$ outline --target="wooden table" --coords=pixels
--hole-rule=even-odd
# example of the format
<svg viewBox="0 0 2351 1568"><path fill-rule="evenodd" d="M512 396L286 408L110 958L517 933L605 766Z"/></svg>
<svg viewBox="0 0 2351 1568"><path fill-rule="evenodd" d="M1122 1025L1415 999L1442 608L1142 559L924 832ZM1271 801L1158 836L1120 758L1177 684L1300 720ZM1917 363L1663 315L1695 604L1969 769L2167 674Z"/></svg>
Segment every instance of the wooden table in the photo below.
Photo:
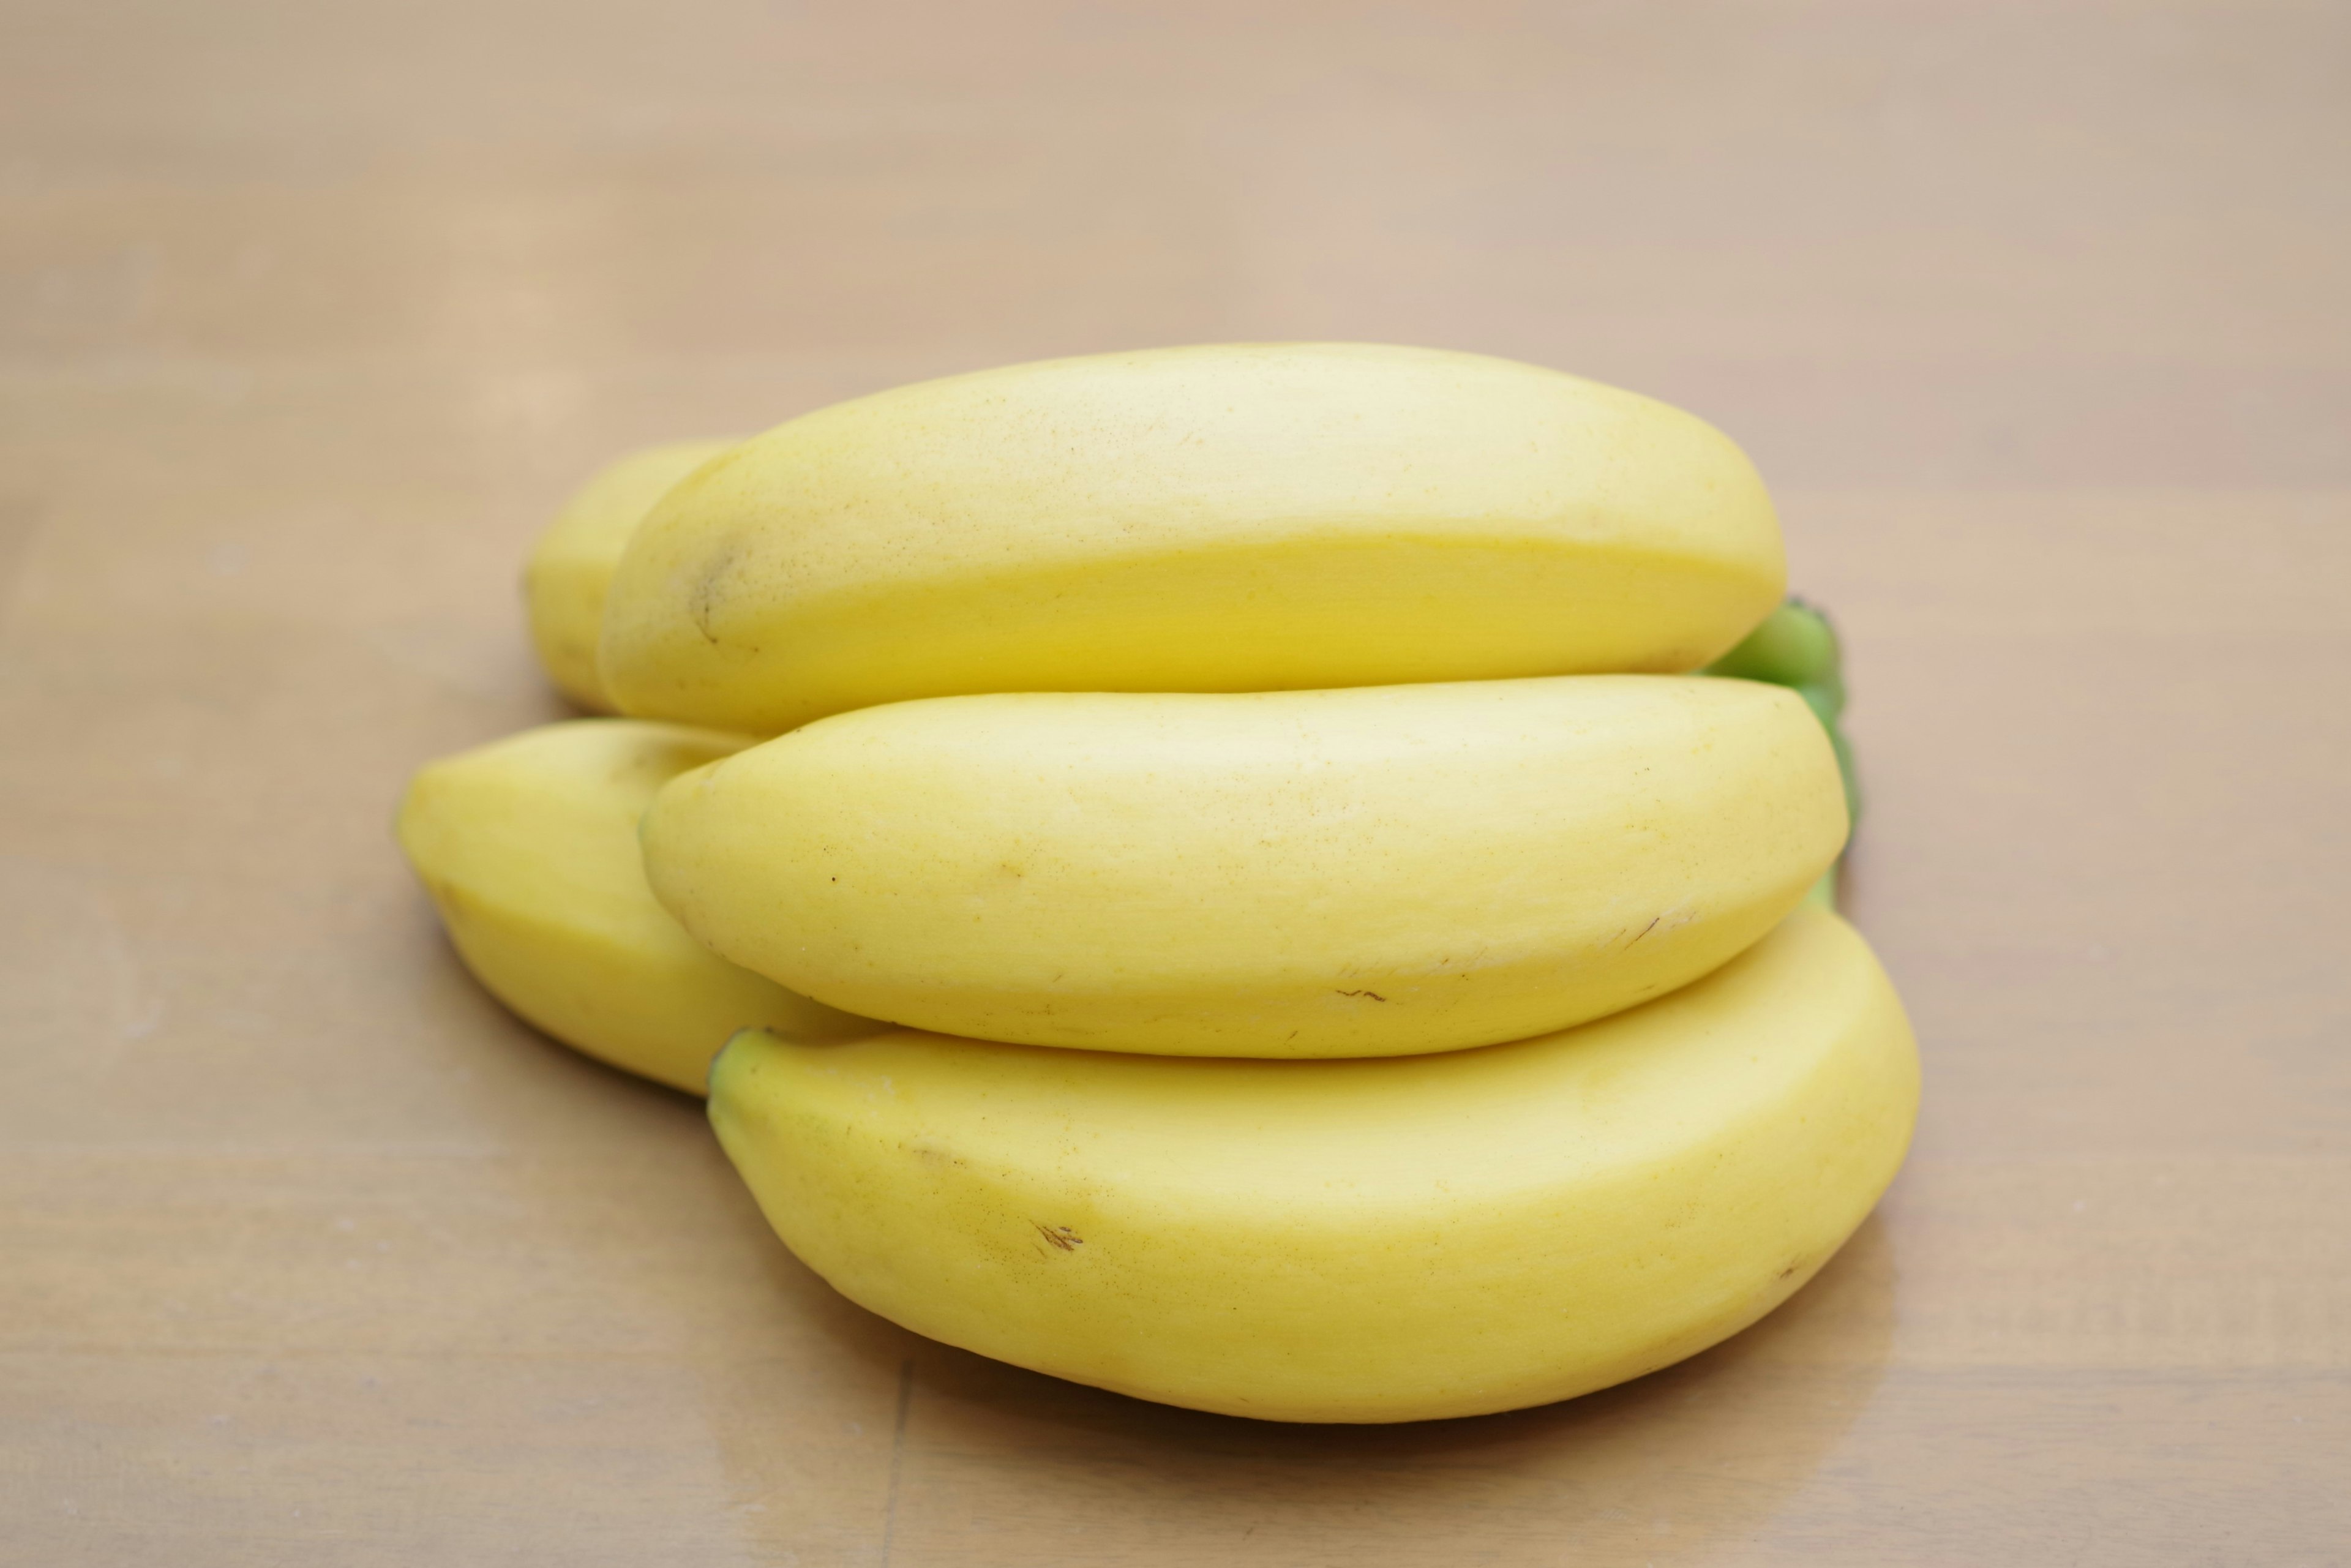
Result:
<svg viewBox="0 0 2351 1568"><path fill-rule="evenodd" d="M0 16L0 1558L26 1564L2338 1563L2351 1558L2351 311L2346 308L2351 12L2208 0L2157 5L926 5L14 3ZM1575 369L1696 408L1743 440L1782 496L1797 578L1848 630L1869 807L1850 898L1915 1009L1929 1074L1916 1155L1883 1208L1817 1283L1765 1323L1678 1369L1558 1407L1422 1427L1332 1430L1266 1427L1132 1403L933 1346L841 1302L774 1243L685 1100L592 1066L514 1025L456 967L387 836L395 792L418 761L555 716L520 636L514 580L527 542L572 481L634 443L755 428L841 396L957 368L1118 346L1267 337L1352 337L1477 348Z"/></svg>

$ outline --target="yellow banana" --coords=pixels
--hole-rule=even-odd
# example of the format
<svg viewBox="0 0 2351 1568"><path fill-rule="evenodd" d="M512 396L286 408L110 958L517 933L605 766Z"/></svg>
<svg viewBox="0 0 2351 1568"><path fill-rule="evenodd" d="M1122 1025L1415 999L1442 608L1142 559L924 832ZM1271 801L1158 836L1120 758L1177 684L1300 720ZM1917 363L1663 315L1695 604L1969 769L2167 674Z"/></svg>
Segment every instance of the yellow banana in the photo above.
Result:
<svg viewBox="0 0 2351 1568"><path fill-rule="evenodd" d="M637 843L637 821L658 789L675 775L748 745L747 737L644 721L587 718L538 728L426 766L413 779L398 815L397 835L467 967L498 999L549 1035L616 1066L699 1094L711 1057L734 1030L758 1024L800 1039L837 1039L882 1027L838 1012L729 964L695 943L661 909L646 885Z"/></svg>
<svg viewBox="0 0 2351 1568"><path fill-rule="evenodd" d="M663 791L643 824L646 869L656 895L690 932L732 960L852 1012L983 1040L1180 1055L1330 1057L1421 1053L1523 1038L1630 1006L1694 979L1762 936L1835 860L1847 829L1835 759L1822 728L1794 692L1760 683L1622 674L1247 695L1027 694L932 699L839 715L680 778Z"/></svg>
<svg viewBox="0 0 2351 1568"><path fill-rule="evenodd" d="M613 708L597 671L597 648L609 585L627 539L656 501L684 476L737 443L704 440L673 443L632 453L601 469L576 492L536 542L525 570L524 586L529 629L542 664L555 685L579 706L601 712Z"/></svg>
<svg viewBox="0 0 2351 1568"><path fill-rule="evenodd" d="M1730 964L1668 997L1581 1029L1468 1053L1322 1063L1170 1059L983 1044L902 1030L848 1044L802 1045L753 1031L736 1038L714 1067L710 1113L723 1145L785 1243L850 1299L920 1333L1032 1369L1166 1403L1278 1420L1366 1423L1470 1415L1550 1402L1636 1376L1698 1352L1756 1320L1804 1283L1861 1221L1900 1165L1916 1110L1917 1056L1898 1000L1861 938L1833 914L1806 909Z"/></svg>
<svg viewBox="0 0 2351 1568"><path fill-rule="evenodd" d="M623 711L770 734L836 712L919 696L1005 691L1257 691L1616 671L1691 670L1727 650L1781 600L1785 567L1775 517L1760 479L1735 444L1696 417L1643 397L1536 367L1481 356L1362 344L1257 344L1165 350L1017 366L899 389L814 412L758 436L679 484L632 537L612 583L601 648L601 676Z"/></svg>

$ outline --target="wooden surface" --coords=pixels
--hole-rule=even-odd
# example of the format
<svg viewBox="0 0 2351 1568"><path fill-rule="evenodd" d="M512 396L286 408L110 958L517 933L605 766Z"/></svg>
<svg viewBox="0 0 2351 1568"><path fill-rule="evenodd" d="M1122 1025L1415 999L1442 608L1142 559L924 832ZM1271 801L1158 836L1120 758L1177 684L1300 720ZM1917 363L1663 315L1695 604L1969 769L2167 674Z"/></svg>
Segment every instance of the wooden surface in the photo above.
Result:
<svg viewBox="0 0 2351 1568"><path fill-rule="evenodd" d="M0 1559L30 1564L2341 1563L2351 1552L2351 1007L2346 768L2351 768L2351 11L2280 5L1090 5L8 3L0 7ZM1697 1361L1612 1393L1510 1416L1381 1431L1280 1428L1156 1409L918 1342L838 1300L771 1240L686 1100L593 1067L513 1025L457 969L387 837L392 800L418 761L553 716L520 634L514 583L526 540L588 467L638 442L755 428L841 396L934 373L1076 350L1270 336L1434 342L1552 362L1683 402L1742 439L1782 496L1797 580L1846 626L1869 806L1850 902L1908 996L1928 1063L1926 1113L1907 1174L1844 1256L1776 1317Z"/></svg>

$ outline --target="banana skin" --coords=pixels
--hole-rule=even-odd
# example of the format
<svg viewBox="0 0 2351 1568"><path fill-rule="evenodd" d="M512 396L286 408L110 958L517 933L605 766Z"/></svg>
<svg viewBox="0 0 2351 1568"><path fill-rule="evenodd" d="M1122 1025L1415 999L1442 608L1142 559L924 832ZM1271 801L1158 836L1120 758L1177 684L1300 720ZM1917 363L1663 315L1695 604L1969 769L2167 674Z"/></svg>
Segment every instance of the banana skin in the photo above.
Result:
<svg viewBox="0 0 2351 1568"><path fill-rule="evenodd" d="M569 499L536 542L525 567L524 588L528 622L535 649L550 681L577 706L598 713L615 708L597 668L597 650L609 586L628 538L657 500L688 475L737 444L733 441L695 440L664 444L628 454L595 473Z"/></svg>
<svg viewBox="0 0 2351 1568"><path fill-rule="evenodd" d="M829 718L680 778L663 790L643 825L647 875L664 905L716 953L840 1009L940 1032L1032 1044L1183 1055L1342 1057L1428 1052L1520 1039L1629 1007L1696 978L1764 936L1836 858L1846 831L1834 758L1824 733L1794 693L1751 682L1635 674L1249 695L1008 695L914 701Z"/></svg>
<svg viewBox="0 0 2351 1568"><path fill-rule="evenodd" d="M1167 1404L1290 1422L1385 1422L1483 1414L1559 1400L1654 1371L1734 1334L1799 1289L1859 1225L1900 1166L1916 1114L1917 1057L1899 1001L1862 938L1832 913L1805 909L1714 974L1647 1005L1570 1031L1450 1056L1323 1062L1171 1059L987 1044L904 1030L839 1045L796 1043L754 1030L735 1038L714 1068L709 1113L723 1145L789 1249L852 1300L917 1333L1034 1370Z"/></svg>
<svg viewBox="0 0 2351 1568"><path fill-rule="evenodd" d="M396 835L466 966L490 992L535 1027L591 1057L693 1093L702 1093L710 1059L733 1031L756 1024L800 1039L836 1039L884 1027L827 1008L725 961L693 941L656 903L645 883L637 841L638 820L660 787L674 776L750 744L748 737L636 720L583 719L543 727L430 764L415 774L397 814Z"/></svg>
<svg viewBox="0 0 2351 1568"><path fill-rule="evenodd" d="M1858 828L1863 805L1855 758L1840 722L1847 700L1840 637L1824 612L1792 596L1764 619L1740 643L1706 668L1707 674L1775 684L1797 691L1824 727L1837 758L1850 830ZM1807 895L1809 901L1825 908L1836 908L1841 856Z"/></svg>
<svg viewBox="0 0 2351 1568"><path fill-rule="evenodd" d="M1607 671L1687 672L1727 651L1781 599L1786 572L1776 517L1754 468L1728 437L1677 408L1543 368L1480 356L1374 344L1207 345L1020 365L901 388L810 413L756 437L678 483L631 536L611 585L600 655L601 678L623 712L770 735L833 713L912 698L986 692L1290 690Z"/></svg>

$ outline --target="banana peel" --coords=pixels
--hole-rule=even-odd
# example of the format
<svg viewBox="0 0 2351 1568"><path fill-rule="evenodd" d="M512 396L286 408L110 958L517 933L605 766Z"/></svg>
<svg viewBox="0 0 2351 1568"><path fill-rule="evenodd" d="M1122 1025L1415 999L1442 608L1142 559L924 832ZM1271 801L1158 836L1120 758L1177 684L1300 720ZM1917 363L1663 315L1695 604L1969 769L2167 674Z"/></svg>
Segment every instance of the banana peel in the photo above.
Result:
<svg viewBox="0 0 2351 1568"><path fill-rule="evenodd" d="M1704 674L1756 681L1792 688L1802 697L1826 731L1835 755L1851 830L1857 830L1863 808L1855 754L1840 723L1847 700L1840 638L1825 612L1792 594L1729 653L1703 669ZM1838 878L1844 863L1842 855L1807 894L1807 904L1834 910Z"/></svg>

